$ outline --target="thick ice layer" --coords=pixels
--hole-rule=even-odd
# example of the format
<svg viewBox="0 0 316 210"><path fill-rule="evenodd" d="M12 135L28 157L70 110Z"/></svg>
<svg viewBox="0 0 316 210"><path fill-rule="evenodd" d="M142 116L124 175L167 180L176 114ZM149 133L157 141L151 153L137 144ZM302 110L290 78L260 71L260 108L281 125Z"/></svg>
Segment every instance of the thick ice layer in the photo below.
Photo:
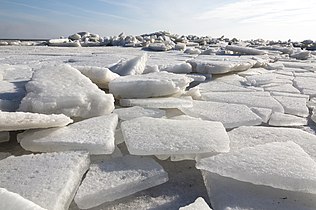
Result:
<svg viewBox="0 0 316 210"><path fill-rule="evenodd" d="M202 197L198 197L195 201L195 202L186 206L178 208L180 209L178 210L211 210L211 209L208 205L204 200Z"/></svg>
<svg viewBox="0 0 316 210"><path fill-rule="evenodd" d="M63 114L52 114L50 115L34 113L18 112L4 112L0 111L0 131L9 131L22 130L40 128L61 127L65 126L73 122L73 120Z"/></svg>
<svg viewBox="0 0 316 210"><path fill-rule="evenodd" d="M314 210L316 207L315 202L316 196L312 194L296 192L278 189L271 187L260 185L255 185L248 182L244 182L214 174L209 172L203 171L202 173L211 202L214 209L245 210L293 210Z"/></svg>
<svg viewBox="0 0 316 210"><path fill-rule="evenodd" d="M12 156L0 161L0 186L11 192L16 193L25 198L46 209L63 210L67 209L75 194L83 175L89 169L89 158L88 153L80 152L69 152L65 153L50 153L33 155L27 155L16 157Z"/></svg>
<svg viewBox="0 0 316 210"><path fill-rule="evenodd" d="M253 126L243 126L228 132L230 139L230 145L231 151L233 151L247 147L251 147L267 143L278 142L292 141L294 142L303 148L305 152L309 154L316 161L316 135L311 134L302 130L293 128L277 128L273 127Z"/></svg>
<svg viewBox="0 0 316 210"><path fill-rule="evenodd" d="M259 125L262 123L262 119L254 113L245 105L233 104L215 102L203 101L193 101L193 107L183 107L179 109L186 114L193 117L200 118L204 120L217 121L222 122L225 128L231 128L238 127L244 125Z"/></svg>
<svg viewBox="0 0 316 210"><path fill-rule="evenodd" d="M141 74L144 72L146 65L147 60L148 58L147 53L144 53L143 55L135 57L135 58L125 61L121 61L115 65L111 67L110 68L111 71L119 75L123 76L130 75L134 75Z"/></svg>
<svg viewBox="0 0 316 210"><path fill-rule="evenodd" d="M97 206L103 203L125 197L134 193L163 183L168 181L168 175L160 165L152 159L143 157L131 156L130 155L96 164L92 164L75 197L75 201L79 208L86 209Z"/></svg>
<svg viewBox="0 0 316 210"><path fill-rule="evenodd" d="M11 192L3 188L0 188L0 209L7 210L45 210L45 209L30 201L24 198L18 194Z"/></svg>
<svg viewBox="0 0 316 210"><path fill-rule="evenodd" d="M140 155L187 154L212 153L229 152L229 139L222 123L198 120L177 120L142 117L143 118L138 118L128 121L122 122L121 127L125 141L130 154Z"/></svg>
<svg viewBox="0 0 316 210"><path fill-rule="evenodd" d="M232 51L239 54L250 55L262 55L267 54L267 52L263 50L256 49L254 48L241 46L233 45L227 45L226 48L226 50Z"/></svg>
<svg viewBox="0 0 316 210"><path fill-rule="evenodd" d="M279 112L275 112L270 116L269 125L274 126L290 126L288 127L296 126L300 126L307 125L307 123L308 123L306 118L298 117L293 115L280 113Z"/></svg>
<svg viewBox="0 0 316 210"><path fill-rule="evenodd" d="M113 72L107 68L102 67L90 66L75 66L75 68L79 70L82 74L86 76L94 83L98 85L98 87L103 88L108 88L108 86L109 82L119 77L119 75Z"/></svg>
<svg viewBox="0 0 316 210"><path fill-rule="evenodd" d="M191 107L193 106L192 102L192 98L190 97L174 98L176 97L160 97L158 98L136 99L120 99L120 105L125 107L128 106L140 106L146 108L164 108L168 109L175 108L187 107Z"/></svg>
<svg viewBox="0 0 316 210"><path fill-rule="evenodd" d="M220 175L220 176L229 177L241 181L247 182L258 185L263 185L286 190L299 192L316 194L316 162L298 145L291 141L289 142L277 142L245 148L239 150L202 159L197 164L197 168L203 170Z"/></svg>
<svg viewBox="0 0 316 210"><path fill-rule="evenodd" d="M209 92L207 93L203 93L202 95L202 99L208 101L219 102L228 103L239 104L243 104L249 107L251 107L266 108L271 109L276 112L284 112L284 109L281 104L272 97L268 93L264 92L253 92L248 93L246 92Z"/></svg>
<svg viewBox="0 0 316 210"><path fill-rule="evenodd" d="M130 120L136 118L145 116L159 118L163 117L167 113L163 110L157 109L146 109L142 107L136 106L135 106L128 108L124 108L116 109L115 108L114 113L118 114L119 119L124 120Z"/></svg>
<svg viewBox="0 0 316 210"><path fill-rule="evenodd" d="M114 108L114 97L110 94L106 94L101 90L86 77L77 70L68 65L59 65L55 66L44 66L34 72L32 79L26 86L27 94L23 99L18 110L49 114L53 113L58 114L62 113L70 117L86 118L108 114L112 112Z"/></svg>
<svg viewBox="0 0 316 210"><path fill-rule="evenodd" d="M111 154L114 150L115 146L114 141L114 137L115 131L118 121L118 116L115 114L111 114L98 117L87 119L70 125L66 127L41 130L30 130L18 135L18 140L23 148L30 151L37 152L50 152L59 151L80 150L84 150L89 151L90 154Z"/></svg>
<svg viewBox="0 0 316 210"><path fill-rule="evenodd" d="M307 117L309 115L309 111L306 105L306 99L302 98L298 98L282 96L274 96L274 97L284 108L284 113L288 114L295 115L303 117Z"/></svg>
<svg viewBox="0 0 316 210"><path fill-rule="evenodd" d="M182 93L192 80L192 79L184 75L175 74L171 73L163 72L155 72L157 73L152 73L141 75L132 75L118 78L114 80L109 83L109 89L112 94L117 98L147 98L152 97L167 96L172 95L178 93Z"/></svg>
<svg viewBox="0 0 316 210"><path fill-rule="evenodd" d="M10 137L10 136L9 132L0 132L0 144L1 142L5 142L9 141Z"/></svg>

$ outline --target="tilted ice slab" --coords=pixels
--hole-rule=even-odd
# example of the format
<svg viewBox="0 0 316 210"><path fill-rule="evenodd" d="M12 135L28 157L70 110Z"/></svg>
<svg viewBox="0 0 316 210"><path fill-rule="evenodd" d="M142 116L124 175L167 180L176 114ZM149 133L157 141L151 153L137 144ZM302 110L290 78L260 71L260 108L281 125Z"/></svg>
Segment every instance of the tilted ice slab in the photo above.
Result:
<svg viewBox="0 0 316 210"><path fill-rule="evenodd" d="M211 210L211 209L208 205L204 200L202 197L198 197L195 201L195 202L183 207L180 207L179 210Z"/></svg>
<svg viewBox="0 0 316 210"><path fill-rule="evenodd" d="M9 132L0 132L0 143L9 141L10 137L10 136Z"/></svg>
<svg viewBox="0 0 316 210"><path fill-rule="evenodd" d="M115 109L113 112L117 114L118 114L119 119L124 120L130 120L136 118L145 116L149 117L160 118L164 116L165 116L166 112L164 110L156 109L146 109L142 107L138 106L132 106L134 107Z"/></svg>
<svg viewBox="0 0 316 210"><path fill-rule="evenodd" d="M148 58L147 53L144 53L143 55L135 57L135 58L125 61L122 60L118 63L111 67L110 68L111 71L119 75L123 76L130 75L134 75L141 74L144 72L146 65L147 60Z"/></svg>
<svg viewBox="0 0 316 210"><path fill-rule="evenodd" d="M41 130L30 130L18 135L18 140L23 148L30 151L37 152L50 152L59 151L80 150L84 150L89 151L90 154L112 154L115 148L114 139L115 130L118 122L118 118L117 114L109 114L111 115L106 115L87 119L70 125L66 127L60 128L56 128Z"/></svg>
<svg viewBox="0 0 316 210"><path fill-rule="evenodd" d="M182 73L186 74L187 73L191 73L192 71L192 67L189 63L185 63L186 62L182 63L176 64L163 65L159 66L159 70L161 71L165 71L173 73Z"/></svg>
<svg viewBox="0 0 316 210"><path fill-rule="evenodd" d="M182 112L190 116L203 119L203 120L218 121L224 124L224 128L231 128L238 127L244 125L259 125L262 123L262 119L254 113L245 105L233 104L215 102L203 101L193 101L193 107L187 107L179 108Z"/></svg>
<svg viewBox="0 0 316 210"><path fill-rule="evenodd" d="M12 156L0 161L0 183L1 187L6 189L11 192L16 193L25 198L46 209L63 210L67 210L76 192L82 178L82 177L89 167L89 158L88 153L80 152L67 152L65 153L49 153L33 155L33 154L16 157Z"/></svg>
<svg viewBox="0 0 316 210"><path fill-rule="evenodd" d="M62 127L67 125L73 122L73 120L63 114L52 114L50 115L34 113L20 112L4 112L0 111L0 131L9 131L22 130L40 128L58 127Z"/></svg>
<svg viewBox="0 0 316 210"><path fill-rule="evenodd" d="M264 92L213 92L209 92L207 93L203 93L202 95L202 99L208 101L220 102L238 104L243 104L249 107L251 107L266 108L271 109L276 112L284 112L284 110L283 106L268 93Z"/></svg>
<svg viewBox="0 0 316 210"><path fill-rule="evenodd" d="M0 209L7 210L45 210L45 209L30 201L24 198L18 194L16 193L11 192L3 188L0 188Z"/></svg>
<svg viewBox="0 0 316 210"><path fill-rule="evenodd" d="M295 115L303 117L307 117L309 115L309 111L306 105L306 99L302 98L298 98L282 96L274 96L274 97L284 108L284 113L289 114Z"/></svg>
<svg viewBox="0 0 316 210"><path fill-rule="evenodd" d="M198 120L177 120L142 117L143 118L138 118L128 121L122 122L121 127L126 144L130 154L141 155L160 155L183 154L217 153L229 151L229 139L222 123Z"/></svg>
<svg viewBox="0 0 316 210"><path fill-rule="evenodd" d="M68 65L59 65L55 66L44 66L34 72L32 79L26 86L27 94L23 99L18 110L49 114L53 113L58 114L62 113L70 117L82 118L86 118L108 114L112 112L114 108L114 97L110 94L106 94L101 90L86 77L77 70Z"/></svg>
<svg viewBox="0 0 316 210"><path fill-rule="evenodd" d="M194 80L184 75L175 74L171 73L163 72L155 72L157 73L152 73L141 75L133 75L121 77L114 80L109 83L109 89L112 94L117 98L147 98L152 97L167 96L175 94L184 92L185 88Z"/></svg>
<svg viewBox="0 0 316 210"><path fill-rule="evenodd" d="M168 109L175 108L187 107L191 107L193 106L191 97L184 97L180 98L170 97L161 97L157 98L137 99L120 99L120 105L125 107L130 106L140 106L146 108L164 108Z"/></svg>
<svg viewBox="0 0 316 210"><path fill-rule="evenodd" d="M94 83L98 85L98 87L103 88L108 88L108 86L109 82L119 77L119 75L113 72L107 68L102 67L90 66L75 66L75 68L79 70L82 74L86 76Z"/></svg>
<svg viewBox="0 0 316 210"><path fill-rule="evenodd" d="M253 48L249 47L240 46L234 45L227 45L225 49L227 50L246 55L262 55L267 54L267 52L263 50Z"/></svg>
<svg viewBox="0 0 316 210"><path fill-rule="evenodd" d="M24 87L26 82L24 81L11 82L5 81L0 81L0 110L5 111L16 111L18 108L21 101L25 95L26 93Z"/></svg>
<svg viewBox="0 0 316 210"><path fill-rule="evenodd" d="M261 108L257 108L253 107L252 109L251 107L251 111L255 113L257 115L262 119L262 122L267 123L268 123L269 120L272 113L272 110L271 109Z"/></svg>
<svg viewBox="0 0 316 210"><path fill-rule="evenodd" d="M229 177L240 181L249 182L256 185L263 185L286 190L299 192L316 194L316 162L298 145L291 141L289 142L277 142L245 148L239 150L202 159L197 164L197 168L203 170L220 175L220 176Z"/></svg>
<svg viewBox="0 0 316 210"><path fill-rule="evenodd" d="M306 118L304 118L288 114L286 114L278 112L275 112L270 116L269 125L274 126L287 126L291 127L307 125L308 122Z"/></svg>
<svg viewBox="0 0 316 210"><path fill-rule="evenodd" d="M303 148L305 152L309 154L316 161L316 135L311 134L302 130L293 128L277 128L273 127L253 126L242 126L240 127L228 132L230 139L230 145L231 151L233 151L247 147L253 147L257 145L266 144L264 143L281 142L292 141L294 142Z"/></svg>
<svg viewBox="0 0 316 210"><path fill-rule="evenodd" d="M168 175L160 165L152 159L143 157L131 156L130 155L96 164L92 164L75 197L75 201L80 209L86 209L97 206L105 202L111 201L122 198L142 190L164 183L168 181Z"/></svg>

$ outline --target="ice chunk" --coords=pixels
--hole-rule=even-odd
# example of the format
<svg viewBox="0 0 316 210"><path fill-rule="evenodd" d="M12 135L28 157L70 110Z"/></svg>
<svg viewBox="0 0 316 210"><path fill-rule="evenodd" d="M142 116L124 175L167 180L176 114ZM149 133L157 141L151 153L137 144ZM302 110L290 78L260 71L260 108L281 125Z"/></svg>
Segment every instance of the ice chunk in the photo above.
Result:
<svg viewBox="0 0 316 210"><path fill-rule="evenodd" d="M67 125L73 122L73 120L63 114L52 114L50 115L34 113L18 112L4 112L0 111L0 131L9 131L22 130L38 128L60 127L66 126Z"/></svg>
<svg viewBox="0 0 316 210"><path fill-rule="evenodd" d="M299 90L292 86L294 85L291 84L283 84L285 85L280 85L263 88L265 89L265 91L273 92L271 91L278 92L283 92L288 93L299 94L300 92Z"/></svg>
<svg viewBox="0 0 316 210"><path fill-rule="evenodd" d="M9 132L0 132L0 143L9 141L10 137L10 136Z"/></svg>
<svg viewBox="0 0 316 210"><path fill-rule="evenodd" d="M32 68L28 65L16 65L4 64L0 64L0 74L4 75L3 76L3 80L5 80L11 82L18 82L25 81L29 80L32 76L33 72Z"/></svg>
<svg viewBox="0 0 316 210"><path fill-rule="evenodd" d="M284 96L289 97L300 98L304 98L307 102L309 99L309 95L299 94L290 93L282 92L271 92L269 93L273 96Z"/></svg>
<svg viewBox="0 0 316 210"><path fill-rule="evenodd" d="M251 112L252 111L261 118L264 123L268 123L269 120L272 113L272 110L271 109L261 108L251 108Z"/></svg>
<svg viewBox="0 0 316 210"><path fill-rule="evenodd" d="M5 111L15 111L17 110L22 99L25 95L26 94L25 91L24 86L26 82L22 81L12 82L4 81L0 81L0 110Z"/></svg>
<svg viewBox="0 0 316 210"><path fill-rule="evenodd" d="M279 112L275 112L270 116L269 125L274 126L291 126L289 127L296 126L300 126L307 125L307 123L308 123L306 118L298 117L293 115L280 113Z"/></svg>
<svg viewBox="0 0 316 210"><path fill-rule="evenodd" d="M41 130L30 130L18 135L18 140L23 148L34 152L48 152L57 151L80 150L87 150L91 154L111 154L114 150L115 146L114 141L114 135L116 127L118 122L118 118L117 114L109 114L111 115L106 115L87 119L70 125L66 127Z"/></svg>
<svg viewBox="0 0 316 210"><path fill-rule="evenodd" d="M59 65L55 66L44 66L34 72L32 79L26 86L27 94L23 99L18 110L49 114L55 113L56 114L62 113L70 117L86 118L108 114L112 112L114 108L114 97L110 94L106 94L101 90L86 77L77 70L68 65Z"/></svg>
<svg viewBox="0 0 316 210"><path fill-rule="evenodd" d="M262 55L267 54L267 52L263 50L256 49L254 48L241 46L233 45L227 45L226 48L226 50L232 51L239 54L250 55Z"/></svg>
<svg viewBox="0 0 316 210"><path fill-rule="evenodd" d="M178 64L170 65L159 67L160 71L165 71L175 73L191 73L192 71L192 66L188 63L182 63Z"/></svg>
<svg viewBox="0 0 316 210"><path fill-rule="evenodd" d="M291 141L289 142L277 142L245 148L225 154L225 153L202 159L197 164L197 168L226 177L229 177L240 181L249 182L256 185L263 185L286 190L299 192L316 194L316 162L298 145Z"/></svg>
<svg viewBox="0 0 316 210"><path fill-rule="evenodd" d="M237 85L229 84L224 82L218 81L214 80L216 81L211 81L204 83L199 84L200 91L204 93L205 92L251 92L254 91L250 89L242 86L241 85Z"/></svg>
<svg viewBox="0 0 316 210"><path fill-rule="evenodd" d="M75 68L79 70L82 74L86 76L94 83L98 85L98 87L107 89L108 87L109 82L119 77L119 75L111 71L107 68L92 66L76 66Z"/></svg>
<svg viewBox="0 0 316 210"><path fill-rule="evenodd" d="M146 109L142 107L136 106L135 106L128 108L124 108L116 109L115 108L114 113L118 114L119 119L124 120L130 120L136 118L145 116L159 118L163 117L167 113L163 110L157 109Z"/></svg>
<svg viewBox="0 0 316 210"><path fill-rule="evenodd" d="M231 151L233 151L247 147L251 147L267 143L278 142L292 141L294 142L303 148L305 152L309 154L316 161L316 135L309 133L299 129L291 128L277 128L273 127L253 126L243 126L228 132L230 139L230 145Z"/></svg>
<svg viewBox="0 0 316 210"><path fill-rule="evenodd" d="M208 205L204 200L202 197L198 197L195 201L195 202L186 206L178 208L180 209L178 210L211 210L211 209Z"/></svg>
<svg viewBox="0 0 316 210"><path fill-rule="evenodd" d="M215 102L201 101L193 101L193 107L185 107L179 108L182 112L190 116L203 119L204 120L217 121L222 122L225 128L231 128L238 127L244 125L261 125L262 119L250 110L247 106L243 105L235 104L231 104Z"/></svg>
<svg viewBox="0 0 316 210"><path fill-rule="evenodd" d="M294 86L300 90L303 94L312 95L316 95L316 78L312 77L296 77L294 80Z"/></svg>
<svg viewBox="0 0 316 210"><path fill-rule="evenodd" d="M187 107L191 107L193 106L192 102L192 98L190 97L174 98L176 97L161 97L157 98L137 99L120 99L120 105L123 106L140 106L146 108L164 108L168 109L175 108Z"/></svg>
<svg viewBox="0 0 316 210"><path fill-rule="evenodd" d="M75 201L80 209L86 209L97 206L105 202L112 201L132 194L139 191L164 183L168 181L168 175L159 164L150 158L131 156L130 155L96 164L92 164L75 197Z"/></svg>
<svg viewBox="0 0 316 210"><path fill-rule="evenodd" d="M142 117L143 118L138 118L128 121L122 122L121 127L126 144L128 149L131 154L140 155L156 155L187 154L212 153L229 152L229 139L222 123L198 120L177 120ZM203 127L203 130L199 129Z"/></svg>
<svg viewBox="0 0 316 210"><path fill-rule="evenodd" d="M132 75L118 78L114 80L109 83L109 89L112 94L117 98L147 98L152 97L167 96L172 95L178 93L182 93L192 80L192 79L183 75L176 74L164 72L155 72L157 73L152 73L141 75Z"/></svg>
<svg viewBox="0 0 316 210"><path fill-rule="evenodd" d="M119 75L123 76L130 75L134 75L141 74L144 72L146 65L146 64L148 57L147 53L145 53L142 55L126 61L121 61L115 65L111 67L110 68L111 71Z"/></svg>
<svg viewBox="0 0 316 210"><path fill-rule="evenodd" d="M0 209L7 210L45 210L45 209L30 201L24 198L18 194L16 193L10 192L7 190L3 188L0 188Z"/></svg>
<svg viewBox="0 0 316 210"><path fill-rule="evenodd" d="M218 102L230 103L237 104L243 104L249 107L251 107L266 108L271 109L276 112L284 112L284 109L281 104L272 97L266 92L213 92L209 92L207 93L202 93L202 99L204 100Z"/></svg>
<svg viewBox="0 0 316 210"><path fill-rule="evenodd" d="M13 156L4 159L0 161L0 183L1 187L6 189L11 192L16 193L25 198L46 209L64 210L68 209L69 205L73 198L84 174L89 169L89 158L88 153L82 152L67 152L63 153L47 153L34 155L34 154L15 157Z"/></svg>
<svg viewBox="0 0 316 210"><path fill-rule="evenodd" d="M306 105L306 99L302 98L298 98L282 96L274 96L274 97L284 108L284 113L288 114L295 115L303 117L307 117L309 115L309 111Z"/></svg>

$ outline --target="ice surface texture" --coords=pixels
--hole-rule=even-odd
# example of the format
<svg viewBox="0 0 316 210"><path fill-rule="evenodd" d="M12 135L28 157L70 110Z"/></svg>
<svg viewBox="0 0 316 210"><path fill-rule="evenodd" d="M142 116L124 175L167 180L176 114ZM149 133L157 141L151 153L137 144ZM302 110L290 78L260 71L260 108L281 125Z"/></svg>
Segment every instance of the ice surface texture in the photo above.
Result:
<svg viewBox="0 0 316 210"><path fill-rule="evenodd" d="M108 114L112 112L114 108L114 97L110 94L106 94L101 90L86 77L77 70L68 65L66 65L45 66L35 71L31 80L26 86L27 94L23 99L18 110L49 114L58 114L62 113L70 117L82 118L86 118Z"/></svg>

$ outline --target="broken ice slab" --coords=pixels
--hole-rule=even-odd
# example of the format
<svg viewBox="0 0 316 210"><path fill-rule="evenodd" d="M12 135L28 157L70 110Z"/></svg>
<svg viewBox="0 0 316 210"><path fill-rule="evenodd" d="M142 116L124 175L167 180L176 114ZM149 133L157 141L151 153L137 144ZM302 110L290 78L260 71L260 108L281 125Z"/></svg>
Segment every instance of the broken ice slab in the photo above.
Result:
<svg viewBox="0 0 316 210"><path fill-rule="evenodd" d="M243 104L249 107L251 107L266 108L271 109L276 112L284 112L284 109L282 105L276 100L272 97L270 95L268 92L215 92L209 92L205 93L202 93L202 99L208 101L227 103L238 104Z"/></svg>
<svg viewBox="0 0 316 210"><path fill-rule="evenodd" d="M0 110L4 111L8 111L12 112L17 110L22 99L24 97L26 93L25 92L24 86L26 82L24 81L9 82L7 81L0 81Z"/></svg>
<svg viewBox="0 0 316 210"><path fill-rule="evenodd" d="M233 45L227 45L225 49L231 51L232 51L237 54L248 55L262 55L267 54L267 52L263 50L257 49L250 47L241 46Z"/></svg>
<svg viewBox="0 0 316 210"><path fill-rule="evenodd" d="M120 105L125 107L130 106L140 106L146 108L163 108L168 109L186 107L191 107L193 106L191 97L183 97L179 98L171 97L160 97L158 98L136 99L120 99Z"/></svg>
<svg viewBox="0 0 316 210"><path fill-rule="evenodd" d="M268 123L269 120L272 113L272 110L271 109L261 108L251 108L252 113L253 112L257 115L262 119L262 122L267 123Z"/></svg>
<svg viewBox="0 0 316 210"><path fill-rule="evenodd" d="M185 91L185 88L194 80L184 75L165 72L157 72L141 75L132 75L116 78L118 79L112 80L109 84L109 91L117 98L146 98L153 97L168 96L181 93Z"/></svg>
<svg viewBox="0 0 316 210"><path fill-rule="evenodd" d="M202 197L198 197L194 202L186 206L178 208L180 209L178 210L212 210L205 201Z"/></svg>
<svg viewBox="0 0 316 210"><path fill-rule="evenodd" d="M309 71L316 71L316 65L315 63L299 62L291 62L285 61L287 62L282 62L285 67L290 68L299 69L303 69Z"/></svg>
<svg viewBox="0 0 316 210"><path fill-rule="evenodd" d="M199 87L201 92L203 93L208 92L253 92L253 90L249 88L243 87L245 86L239 85L230 84L220 81L214 80L208 82L199 84L198 87Z"/></svg>
<svg viewBox="0 0 316 210"><path fill-rule="evenodd" d="M11 192L3 188L0 188L0 209L7 210L45 210L45 209L36 204L31 201L24 198L18 194L16 193Z"/></svg>
<svg viewBox="0 0 316 210"><path fill-rule="evenodd" d="M253 147L249 147L227 153L223 153L218 155L202 159L198 162L196 167L199 169L226 177L245 182L251 183L255 185L263 185L284 190L292 191L296 192L316 194L316 162L298 145L291 141L286 142L276 142L259 145ZM206 188L210 187L206 182Z"/></svg>
<svg viewBox="0 0 316 210"><path fill-rule="evenodd" d="M302 117L306 117L309 115L309 111L306 105L306 99L302 98L298 98L282 96L272 96L283 106L284 110L284 113L298 116Z"/></svg>
<svg viewBox="0 0 316 210"><path fill-rule="evenodd" d="M21 134L18 134L18 140L23 148L30 151L37 152L52 152L59 151L80 150L84 150L89 151L90 154L111 154L114 150L115 146L114 141L114 135L115 131L118 121L118 116L115 114L111 114L98 117L91 118L78 122L72 124L66 127L59 128L55 128L40 130L32 130L26 131Z"/></svg>
<svg viewBox="0 0 316 210"><path fill-rule="evenodd" d="M168 181L168 175L160 165L151 158L134 156L126 156L109 160L96 164L92 164L86 176L78 190L74 200L80 209L88 209L99 205L105 202L112 201L155 186L159 185Z"/></svg>
<svg viewBox="0 0 316 210"><path fill-rule="evenodd" d="M279 126L294 127L301 126L309 124L308 123L307 119L305 118L300 117L288 114L281 113L277 112L275 112L270 116L269 125L274 126Z"/></svg>
<svg viewBox="0 0 316 210"><path fill-rule="evenodd" d="M257 75L247 76L245 77L247 80L246 84L254 86L259 86L268 85L272 83L281 84L292 84L292 80L291 82L292 77L290 76L284 76L272 73L267 73L265 74L261 74Z"/></svg>
<svg viewBox="0 0 316 210"><path fill-rule="evenodd" d="M85 152L65 152L63 153L52 153L34 154L15 157L11 156L0 161L0 182L1 187L6 189L11 192L16 193L25 198L46 209L63 210L67 210L76 192L84 173L89 169L89 155Z"/></svg>
<svg viewBox="0 0 316 210"><path fill-rule="evenodd" d="M75 68L81 72L81 73L87 77L100 88L104 88L108 89L108 86L109 82L118 77L119 77L119 75L111 71L107 68L94 66L77 66L73 67Z"/></svg>
<svg viewBox="0 0 316 210"><path fill-rule="evenodd" d="M292 84L282 84L284 85L280 85L268 87L264 88L265 91L272 92L280 92L289 93L296 94L300 94L300 91L294 87L293 86Z"/></svg>
<svg viewBox="0 0 316 210"><path fill-rule="evenodd" d="M141 155L163 155L182 154L184 155L189 154L212 153L214 154L222 152L229 152L229 139L222 123L218 122L205 121L201 120L177 120L142 117L143 118L138 118L128 121L122 122L121 127L126 144L130 154Z"/></svg>
<svg viewBox="0 0 316 210"><path fill-rule="evenodd" d="M316 78L312 77L296 77L294 80L294 86L301 91L301 93L308 95L316 95Z"/></svg>
<svg viewBox="0 0 316 210"><path fill-rule="evenodd" d="M247 106L238 104L232 104L215 102L205 101L193 101L193 107L186 107L178 108L184 113L192 117L200 118L204 120L217 121L221 122L227 128L231 128L238 127L244 125L259 125L262 123L262 119L257 115L250 110Z"/></svg>
<svg viewBox="0 0 316 210"><path fill-rule="evenodd" d="M146 64L148 57L147 53L142 54L144 55L138 56L136 57L126 61L122 60L116 64L110 67L110 70L115 73L122 76L130 75L134 75L141 74L144 72L146 65Z"/></svg>
<svg viewBox="0 0 316 210"><path fill-rule="evenodd" d="M0 143L9 141L10 139L10 133L8 132L0 132Z"/></svg>
<svg viewBox="0 0 316 210"><path fill-rule="evenodd" d="M65 126L73 122L73 120L63 114L52 114L50 115L34 113L20 112L4 112L0 111L0 131L11 131L22 130L40 128L61 127Z"/></svg>
<svg viewBox="0 0 316 210"><path fill-rule="evenodd" d="M70 117L79 118L88 118L108 114L112 112L114 108L114 97L110 94L106 94L101 90L89 79L83 75L77 70L69 65L46 65L48 66L43 66L35 71L31 81L27 83L26 88L27 94L23 99L18 110L49 114L58 114L62 113Z"/></svg>
<svg viewBox="0 0 316 210"><path fill-rule="evenodd" d="M230 151L233 151L247 147L251 147L267 143L278 142L292 141L294 142L303 148L305 152L309 154L316 161L316 135L307 132L299 129L293 128L278 128L274 127L254 126L242 126L240 127L228 132L230 140Z"/></svg>
<svg viewBox="0 0 316 210"><path fill-rule="evenodd" d="M310 97L308 96L310 95L298 94L290 93L282 92L278 92L272 91L274 92L270 92L271 96L283 96L297 98L303 98L307 101L308 101Z"/></svg>
<svg viewBox="0 0 316 210"><path fill-rule="evenodd" d="M188 63L182 62L184 63L175 64L171 64L167 65L159 66L159 70L162 71L164 71L174 73L181 73L185 74L193 72L192 71L192 66Z"/></svg>
<svg viewBox="0 0 316 210"><path fill-rule="evenodd" d="M115 109L113 112L117 114L118 114L119 119L124 120L130 120L136 118L145 116L157 118L161 118L161 117L165 116L166 112L164 110L156 109L148 109L138 106L134 106L132 107L127 108L123 108Z"/></svg>
<svg viewBox="0 0 316 210"><path fill-rule="evenodd" d="M28 81L32 76L33 71L32 68L28 65L16 65L4 64L0 64L0 74L4 75L3 76L3 80L5 80L11 82L15 82Z"/></svg>

